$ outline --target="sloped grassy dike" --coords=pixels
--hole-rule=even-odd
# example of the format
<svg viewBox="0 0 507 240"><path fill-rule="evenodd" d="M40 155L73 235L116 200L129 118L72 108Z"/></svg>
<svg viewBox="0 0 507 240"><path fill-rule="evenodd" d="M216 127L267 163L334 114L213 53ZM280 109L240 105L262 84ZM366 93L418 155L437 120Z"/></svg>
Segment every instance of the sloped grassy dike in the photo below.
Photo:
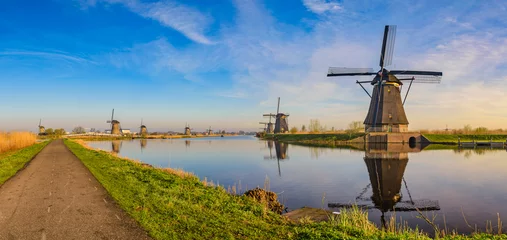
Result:
<svg viewBox="0 0 507 240"><path fill-rule="evenodd" d="M156 239L429 239L426 235L405 228L397 232L380 230L367 219L367 214L356 209L343 212L337 219L328 222L314 223L310 221L303 223L294 223L284 217L269 210L266 205L261 204L246 196L237 196L229 194L224 188L211 186L202 182L195 176L171 170L153 168L135 161L120 158L103 151L92 150L84 147L78 143L65 139L65 144L87 167L112 196L119 205ZM474 235L473 239L493 239L486 235ZM507 236L494 236L495 239L507 239ZM456 236L452 239L465 239L469 237Z"/></svg>

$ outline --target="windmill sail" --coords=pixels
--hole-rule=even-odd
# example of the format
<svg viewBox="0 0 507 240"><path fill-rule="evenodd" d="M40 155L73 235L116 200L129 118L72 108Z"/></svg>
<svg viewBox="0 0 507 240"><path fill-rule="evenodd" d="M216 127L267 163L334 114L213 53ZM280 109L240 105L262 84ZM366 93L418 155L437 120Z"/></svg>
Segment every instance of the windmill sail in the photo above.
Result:
<svg viewBox="0 0 507 240"><path fill-rule="evenodd" d="M328 73L327 75L328 77L333 76L348 76L367 75L373 75L378 74L371 68L355 68L337 67L331 67L328 69Z"/></svg>

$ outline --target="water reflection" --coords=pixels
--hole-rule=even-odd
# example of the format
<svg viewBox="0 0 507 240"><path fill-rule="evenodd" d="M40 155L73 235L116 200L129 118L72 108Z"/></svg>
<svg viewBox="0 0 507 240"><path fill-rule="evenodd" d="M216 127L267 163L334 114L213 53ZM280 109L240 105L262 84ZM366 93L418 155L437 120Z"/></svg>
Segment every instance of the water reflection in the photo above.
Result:
<svg viewBox="0 0 507 240"><path fill-rule="evenodd" d="M276 159L278 164L278 170L279 176L281 176L280 161L281 160L289 159L288 158L287 154L288 148L288 144L286 143L275 141L268 140L266 143L269 150L270 155L268 156L264 156L264 159L270 160L271 159ZM273 146L274 144L276 156L273 156L272 152Z"/></svg>
<svg viewBox="0 0 507 240"><path fill-rule="evenodd" d="M112 146L112 150L113 152L118 154L119 153L121 148L122 142L121 140L114 140L111 142Z"/></svg>
<svg viewBox="0 0 507 240"><path fill-rule="evenodd" d="M147 139L141 139L140 141L140 145L142 151L145 147L146 149L147 143Z"/></svg>
<svg viewBox="0 0 507 240"><path fill-rule="evenodd" d="M329 203L327 207L334 208L350 208L355 205L364 209L378 209L381 213L380 220L381 224L384 228L388 227L385 218L385 213L393 211L397 212L404 211L402 212L417 211L432 211L441 210L437 201L423 199L419 200L413 200L410 191L404 178L404 174L409 160L408 155L409 152L419 152L425 147L420 145L410 146L403 144L375 144L367 146L365 153L364 160L368 173L370 182L356 198L356 203ZM401 190L403 184L408 194L408 199L402 195ZM370 187L372 194L369 199L362 196L367 192Z"/></svg>
<svg viewBox="0 0 507 240"><path fill-rule="evenodd" d="M190 142L192 141L189 140L185 140L185 146L188 147L190 146Z"/></svg>

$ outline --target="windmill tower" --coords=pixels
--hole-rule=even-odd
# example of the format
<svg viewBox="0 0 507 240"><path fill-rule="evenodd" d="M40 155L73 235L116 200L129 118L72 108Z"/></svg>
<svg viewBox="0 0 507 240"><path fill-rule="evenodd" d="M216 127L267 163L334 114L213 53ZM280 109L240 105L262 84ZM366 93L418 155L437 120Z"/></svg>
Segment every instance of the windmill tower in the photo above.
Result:
<svg viewBox="0 0 507 240"><path fill-rule="evenodd" d="M115 120L114 119L114 110L113 108L112 113L111 120L106 121L106 123L110 123L111 125L111 134L116 135L122 134L120 123L119 121Z"/></svg>
<svg viewBox="0 0 507 240"><path fill-rule="evenodd" d="M147 128L144 124L143 126L143 119L141 119L140 132L138 133L142 136L148 135L147 134Z"/></svg>
<svg viewBox="0 0 507 240"><path fill-rule="evenodd" d="M380 58L380 69L377 73L371 68L341 68L329 67L327 77L344 76L361 76L370 75L375 77L370 81L356 81L368 95L371 99L369 109L366 117L364 121L366 132L408 132L408 121L403 107L411 87L412 83L439 83L443 72L400 70L388 70L384 67L391 65L392 61L396 31L396 26L390 25L386 25L385 27ZM401 92L404 81L409 81L410 84L403 100L401 98ZM370 83L373 87L372 95L363 87L362 83Z"/></svg>
<svg viewBox="0 0 507 240"><path fill-rule="evenodd" d="M41 125L41 119L40 119L38 127L39 129L39 135L45 135L45 127Z"/></svg>
<svg viewBox="0 0 507 240"><path fill-rule="evenodd" d="M188 124L186 124L184 131L184 135L191 135L191 130L192 130Z"/></svg>
<svg viewBox="0 0 507 240"><path fill-rule="evenodd" d="M280 97L278 97L277 113L276 114L263 114L264 117L268 117L270 118L270 122L268 123L268 127L267 129L270 134L270 130L272 129L271 117L275 117L275 124L273 132L276 134L277 133L285 133L289 131L288 120L289 114L281 113L279 112L280 102Z"/></svg>
<svg viewBox="0 0 507 240"><path fill-rule="evenodd" d="M212 131L211 126L209 126L209 127L206 131L208 136L209 134L209 136L213 135L213 129Z"/></svg>

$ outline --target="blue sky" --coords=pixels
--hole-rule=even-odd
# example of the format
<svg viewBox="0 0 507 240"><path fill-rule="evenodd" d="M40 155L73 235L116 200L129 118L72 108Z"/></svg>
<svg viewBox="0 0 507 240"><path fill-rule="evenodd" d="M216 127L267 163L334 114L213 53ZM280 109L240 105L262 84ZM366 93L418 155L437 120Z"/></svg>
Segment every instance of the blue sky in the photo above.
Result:
<svg viewBox="0 0 507 240"><path fill-rule="evenodd" d="M421 84L413 87L405 106L411 129L461 127L465 124L503 129L507 115L507 3L503 1L360 1L306 0L278 1L228 0L218 1L190 0L183 1L103 0L60 0L36 1L19 0L0 2L0 78L2 89L0 96L1 130L35 130L40 117L46 127L73 129L77 125L105 129L112 107L123 128L137 128L142 117L150 130L182 130L186 121L196 130L204 130L210 125L215 129L240 130L256 130L262 113L275 112L277 97L281 97L281 110L291 114L289 124L299 126L317 118L328 127L345 128L353 120L364 120L369 102L362 89L354 84L355 78L326 78L328 66L363 67L377 68L383 28L387 24L398 26L392 69L441 70L444 76L440 85Z"/></svg>

